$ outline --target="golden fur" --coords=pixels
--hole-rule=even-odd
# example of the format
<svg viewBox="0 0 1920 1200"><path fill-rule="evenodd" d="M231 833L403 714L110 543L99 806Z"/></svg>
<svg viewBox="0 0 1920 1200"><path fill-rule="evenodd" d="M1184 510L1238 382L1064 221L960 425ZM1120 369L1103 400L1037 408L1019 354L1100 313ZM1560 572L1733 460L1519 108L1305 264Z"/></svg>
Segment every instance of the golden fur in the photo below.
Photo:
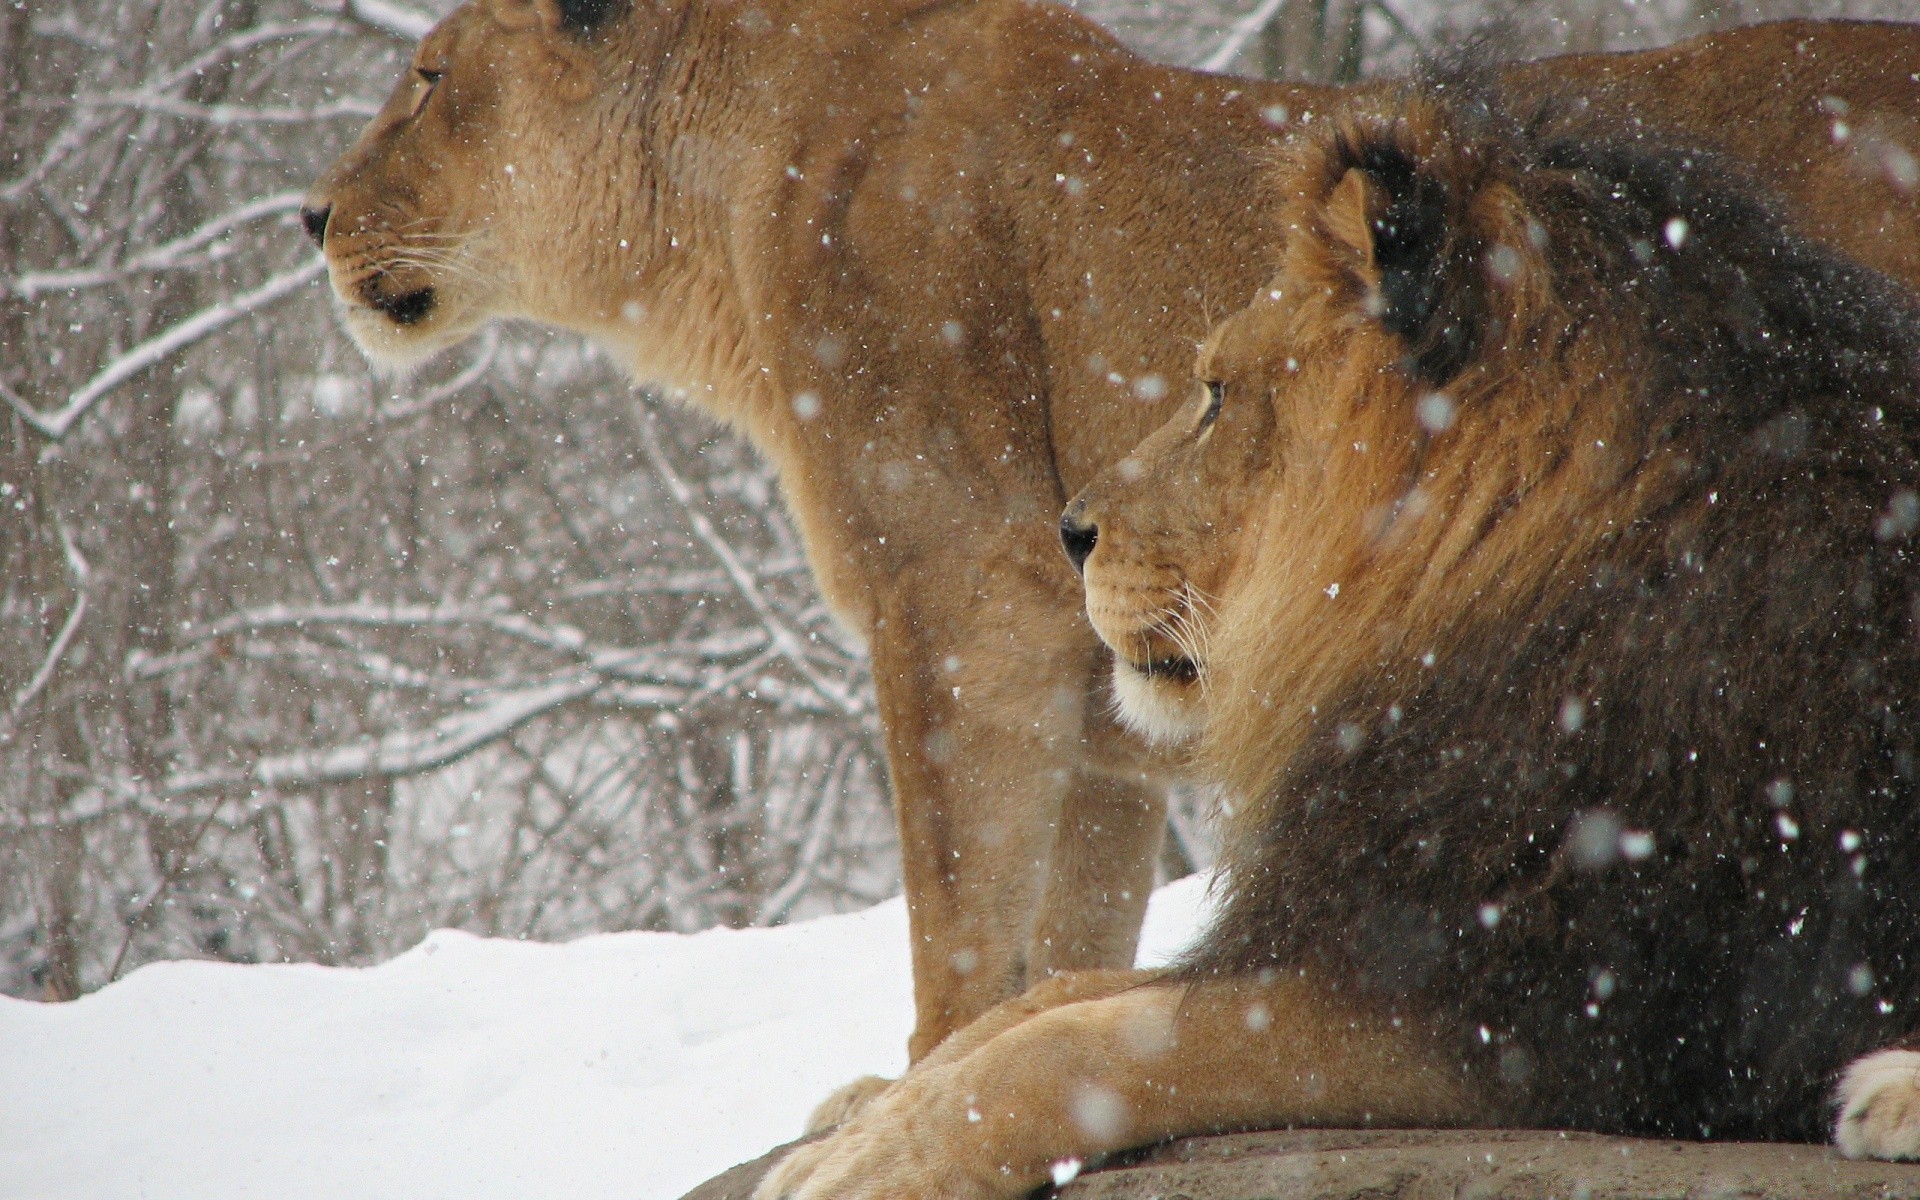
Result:
<svg viewBox="0 0 1920 1200"><path fill-rule="evenodd" d="M1270 208L1252 203L1261 155L1333 99L1325 90L1202 76L1142 63L1082 19L1046 4L753 0L474 0L428 34L386 108L312 190L305 219L324 248L349 329L375 359L402 369L496 318L522 318L587 334L641 378L665 383L744 432L777 466L827 600L870 644L898 811L912 927L919 1056L985 1009L1053 971L1129 964L1164 822L1161 786L1173 759L1148 755L1108 719L1107 666L1053 532L1061 504L1183 402L1172 393L1208 323L1254 291L1274 232ZM1908 182L1920 89L1910 76L1920 39L1909 27L1797 23L1734 32L1643 55L1581 57L1513 70L1516 87L1577 90L1605 110L1688 126L1760 161L1815 228L1870 260L1920 281L1920 220ZM1851 140L1836 141L1825 96L1845 102Z"/></svg>
<svg viewBox="0 0 1920 1200"><path fill-rule="evenodd" d="M1074 499L1063 525L1096 629L1136 680L1122 696L1136 726L1195 736L1199 765L1230 791L1222 914L1177 971L1063 976L963 1030L825 1139L792 1153L761 1185L760 1200L959 1200L1024 1194L1059 1164L1175 1135L1285 1124L1518 1124L1629 1133L1775 1139L1823 1136L1829 1086L1848 1061L1900 1037L1920 996L1916 729L1920 729L1920 570L1920 308L1892 282L1805 241L1714 156L1551 108L1518 122L1471 79L1358 104L1293 150L1275 177L1283 245L1275 278L1206 341L1189 405ZM1839 1140L1851 1154L1911 1155L1920 1136L1907 1050L1861 1058L1843 1078Z"/></svg>
<svg viewBox="0 0 1920 1200"><path fill-rule="evenodd" d="M1210 336L1196 364L1204 395L1130 454L1127 467L1089 485L1068 509L1068 521L1096 521L1101 551L1085 567L1089 615L1109 646L1153 641L1161 630L1181 629L1188 669L1150 675L1124 693L1122 716L1137 727L1203 730L1202 770L1240 796L1256 796L1297 757L1327 698L1361 685L1381 664L1468 639L1465 623L1499 628L1572 577L1569 571L1658 497L1618 486L1626 396L1638 385L1605 313L1570 312L1545 293L1546 272L1517 195L1498 182L1474 190L1470 214L1484 254L1499 246L1512 310L1501 324L1502 350L1526 369L1468 375L1443 391L1397 369L1408 351L1397 333L1364 317L1369 294L1381 284L1368 230L1378 201L1357 171L1322 179L1307 169L1288 176L1287 251L1279 277ZM1434 454L1431 437L1407 437L1408 414L1422 415L1464 453ZM1523 356L1525 347L1563 346L1547 364ZM1239 818L1257 827L1265 815L1255 807ZM1272 407L1256 400L1269 392L1289 399Z"/></svg>

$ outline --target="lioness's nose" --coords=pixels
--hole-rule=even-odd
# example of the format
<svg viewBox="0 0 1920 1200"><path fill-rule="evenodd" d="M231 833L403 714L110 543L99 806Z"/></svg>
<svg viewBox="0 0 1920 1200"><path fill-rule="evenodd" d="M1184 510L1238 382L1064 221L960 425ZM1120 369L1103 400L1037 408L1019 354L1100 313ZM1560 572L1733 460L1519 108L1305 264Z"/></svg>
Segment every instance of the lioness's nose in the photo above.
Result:
<svg viewBox="0 0 1920 1200"><path fill-rule="evenodd" d="M1069 508L1062 518L1059 527L1061 540L1066 554L1076 571L1083 573L1085 563L1095 548L1098 534L1096 525L1082 522L1074 508Z"/></svg>
<svg viewBox="0 0 1920 1200"><path fill-rule="evenodd" d="M316 208L303 207L300 211L301 220L306 233L316 246L324 249L325 234L331 210L330 206Z"/></svg>

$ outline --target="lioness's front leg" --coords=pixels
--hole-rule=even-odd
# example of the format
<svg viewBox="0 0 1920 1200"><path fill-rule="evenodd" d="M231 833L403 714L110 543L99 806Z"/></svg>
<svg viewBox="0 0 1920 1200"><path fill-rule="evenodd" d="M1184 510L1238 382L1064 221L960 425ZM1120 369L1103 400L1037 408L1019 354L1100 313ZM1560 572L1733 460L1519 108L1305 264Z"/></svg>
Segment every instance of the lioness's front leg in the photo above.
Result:
<svg viewBox="0 0 1920 1200"><path fill-rule="evenodd" d="M1255 981L1145 984L1104 998L1065 1004L1021 1021L955 1059L942 1055L913 1071L837 1133L782 1164L761 1184L756 1200L982 1200L1020 1195L1049 1180L1056 1165L1178 1135L1283 1124L1423 1126L1468 1124L1486 1115L1440 1033L1381 1010L1356 1008L1297 977Z"/></svg>
<svg viewBox="0 0 1920 1200"><path fill-rule="evenodd" d="M1133 964L1166 824L1167 796L1159 780L1138 769L1129 774L1087 766L1077 773L1061 804L1047 875L1028 950L1027 982L1034 983L1058 972L1121 969ZM1099 716L1089 712L1090 724Z"/></svg>
<svg viewBox="0 0 1920 1200"><path fill-rule="evenodd" d="M908 1052L916 1062L953 1032L1026 987L1028 950L1064 798L1082 757L1082 721L1094 658L1090 631L1061 631L1064 603L1045 589L981 569L946 589L903 586L883 603L872 639L873 670L894 793L910 922L916 1018Z"/></svg>

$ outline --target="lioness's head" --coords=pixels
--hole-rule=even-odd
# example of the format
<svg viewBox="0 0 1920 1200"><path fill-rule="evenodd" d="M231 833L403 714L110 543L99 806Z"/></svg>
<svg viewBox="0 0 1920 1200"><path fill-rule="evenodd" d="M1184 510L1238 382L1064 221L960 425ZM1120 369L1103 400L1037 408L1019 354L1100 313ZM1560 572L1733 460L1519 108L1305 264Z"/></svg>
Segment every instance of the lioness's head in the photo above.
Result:
<svg viewBox="0 0 1920 1200"><path fill-rule="evenodd" d="M403 368L463 338L491 317L522 317L590 332L636 316L635 299L657 255L657 199L648 185L654 129L632 127L654 81L671 70L660 58L681 6L671 0L473 0L437 25L417 47L410 70L355 143L316 183L303 204L306 229L325 252L332 284L356 342L377 362Z"/></svg>
<svg viewBox="0 0 1920 1200"><path fill-rule="evenodd" d="M1660 192L1681 170L1639 172L1630 154L1613 164L1605 139L1577 141L1578 154L1474 101L1456 103L1423 91L1333 121L1291 151L1274 173L1286 238L1277 274L1247 308L1217 326L1200 352L1191 404L1071 502L1061 534L1084 577L1089 617L1113 654L1120 714L1151 737L1206 736L1203 748L1229 783L1258 788L1301 741L1360 693L1380 692L1383 713L1471 631L1521 620L1663 491L1675 438L1634 402L1656 371L1643 368L1659 329L1635 297L1669 285L1716 228L1709 198Z"/></svg>

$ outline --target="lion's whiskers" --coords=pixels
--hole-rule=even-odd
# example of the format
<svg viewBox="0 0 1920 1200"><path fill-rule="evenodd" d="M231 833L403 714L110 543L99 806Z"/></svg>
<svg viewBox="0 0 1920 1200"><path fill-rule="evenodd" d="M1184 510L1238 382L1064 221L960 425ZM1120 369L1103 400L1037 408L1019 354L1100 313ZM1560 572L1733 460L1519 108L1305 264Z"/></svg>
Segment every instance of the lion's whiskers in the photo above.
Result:
<svg viewBox="0 0 1920 1200"><path fill-rule="evenodd" d="M1210 650L1211 630L1217 611L1212 601L1190 580L1183 580L1178 595L1181 605L1179 612L1183 625L1190 630L1194 652L1191 656L1197 664L1205 662Z"/></svg>
<svg viewBox="0 0 1920 1200"><path fill-rule="evenodd" d="M1217 620L1219 615L1215 599L1188 579L1183 580L1180 594L1190 608L1204 615L1211 620Z"/></svg>
<svg viewBox="0 0 1920 1200"><path fill-rule="evenodd" d="M1163 610L1150 626L1152 630L1171 641L1182 656L1196 668L1196 679L1204 693L1208 682L1204 666L1207 661L1210 647L1210 622L1202 616L1211 617L1215 611L1213 603L1189 581L1183 581L1179 588L1172 590L1173 604Z"/></svg>

